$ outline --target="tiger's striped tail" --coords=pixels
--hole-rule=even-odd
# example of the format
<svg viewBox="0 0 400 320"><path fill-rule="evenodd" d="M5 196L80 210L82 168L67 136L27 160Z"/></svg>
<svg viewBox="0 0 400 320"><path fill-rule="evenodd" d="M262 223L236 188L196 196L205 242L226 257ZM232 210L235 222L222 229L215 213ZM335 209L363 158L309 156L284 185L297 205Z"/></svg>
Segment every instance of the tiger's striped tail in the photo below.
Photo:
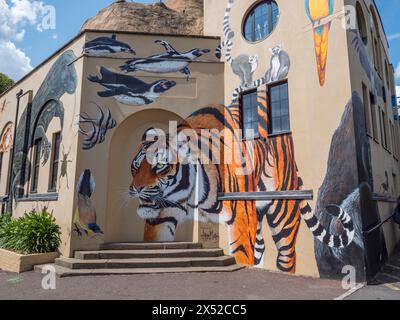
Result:
<svg viewBox="0 0 400 320"><path fill-rule="evenodd" d="M254 265L263 268L264 263L265 243L263 235L262 222L262 217L261 220L259 219L257 230L256 243L255 242L254 255Z"/></svg>

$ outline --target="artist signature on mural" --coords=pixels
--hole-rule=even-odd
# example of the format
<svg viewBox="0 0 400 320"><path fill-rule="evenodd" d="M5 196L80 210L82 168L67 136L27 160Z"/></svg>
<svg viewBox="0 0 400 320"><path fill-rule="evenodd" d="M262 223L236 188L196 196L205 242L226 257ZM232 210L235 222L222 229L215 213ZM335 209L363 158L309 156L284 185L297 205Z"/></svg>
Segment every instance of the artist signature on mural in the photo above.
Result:
<svg viewBox="0 0 400 320"><path fill-rule="evenodd" d="M219 240L219 236L213 229L209 228L201 228L200 231L200 240L204 242L218 242Z"/></svg>

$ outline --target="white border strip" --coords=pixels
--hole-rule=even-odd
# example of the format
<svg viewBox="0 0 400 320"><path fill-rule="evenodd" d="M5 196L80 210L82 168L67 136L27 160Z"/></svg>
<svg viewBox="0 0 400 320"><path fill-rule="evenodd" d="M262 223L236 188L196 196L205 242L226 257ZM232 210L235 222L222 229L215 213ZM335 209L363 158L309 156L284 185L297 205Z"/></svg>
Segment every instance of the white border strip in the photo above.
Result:
<svg viewBox="0 0 400 320"><path fill-rule="evenodd" d="M334 299L335 300L343 300L353 294L357 291L366 286L366 283L363 283L359 284L353 288L346 292L340 296Z"/></svg>

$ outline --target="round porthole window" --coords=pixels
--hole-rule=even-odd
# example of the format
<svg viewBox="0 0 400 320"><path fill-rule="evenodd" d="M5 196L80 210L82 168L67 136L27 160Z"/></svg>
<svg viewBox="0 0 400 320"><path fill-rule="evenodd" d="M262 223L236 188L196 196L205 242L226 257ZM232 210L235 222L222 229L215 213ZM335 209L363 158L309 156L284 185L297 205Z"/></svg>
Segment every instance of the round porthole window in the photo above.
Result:
<svg viewBox="0 0 400 320"><path fill-rule="evenodd" d="M266 0L264 1L258 2L255 6L251 8L245 18L243 28L243 37L250 42L257 42L262 40L268 37L274 30L278 21L279 15L279 8L276 2L272 0Z"/></svg>

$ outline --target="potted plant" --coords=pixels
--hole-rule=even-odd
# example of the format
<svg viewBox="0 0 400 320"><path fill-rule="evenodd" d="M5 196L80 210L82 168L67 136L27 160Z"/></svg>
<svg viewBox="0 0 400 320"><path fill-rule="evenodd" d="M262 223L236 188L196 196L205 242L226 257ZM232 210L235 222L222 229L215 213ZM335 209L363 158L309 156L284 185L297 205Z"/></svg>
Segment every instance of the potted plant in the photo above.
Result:
<svg viewBox="0 0 400 320"><path fill-rule="evenodd" d="M41 264L52 263L60 255L57 251L60 243L60 227L56 224L55 219L52 215L48 213L46 208L39 212L33 211L25 213L23 217L14 219L8 214L0 216L0 269L13 272L22 272L32 270L34 265Z"/></svg>

